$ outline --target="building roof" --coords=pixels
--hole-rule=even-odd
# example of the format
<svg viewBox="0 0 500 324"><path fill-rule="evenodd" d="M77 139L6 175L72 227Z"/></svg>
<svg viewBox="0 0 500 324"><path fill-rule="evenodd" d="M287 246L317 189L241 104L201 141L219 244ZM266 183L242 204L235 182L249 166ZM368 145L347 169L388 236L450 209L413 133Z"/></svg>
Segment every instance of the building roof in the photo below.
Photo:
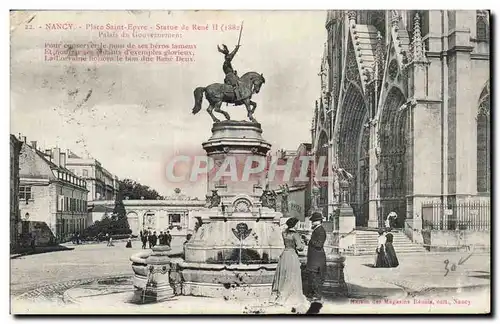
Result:
<svg viewBox="0 0 500 324"><path fill-rule="evenodd" d="M66 157L71 158L80 159L82 158L70 150L67 150L68 156Z"/></svg>
<svg viewBox="0 0 500 324"><path fill-rule="evenodd" d="M25 143L23 144L26 145L29 147L42 159L51 167L51 169L60 171L68 173L74 176L80 178L77 176L72 172L68 169L64 167L56 165L56 164L48 159L44 153L38 150L33 148L29 145Z"/></svg>
<svg viewBox="0 0 500 324"><path fill-rule="evenodd" d="M58 165L48 159L46 155L42 152L34 148L28 144L22 141L21 153L20 158L20 178L39 178L53 180L57 179L53 172L54 170L59 172L66 173L78 179L83 180L81 177L77 176L72 172L66 168Z"/></svg>
<svg viewBox="0 0 500 324"><path fill-rule="evenodd" d="M68 151L68 158L66 162L66 165L71 166L97 166L106 176L110 178L119 179L118 177L102 166L101 162L94 158L93 157L83 158L77 155L73 152L69 150Z"/></svg>

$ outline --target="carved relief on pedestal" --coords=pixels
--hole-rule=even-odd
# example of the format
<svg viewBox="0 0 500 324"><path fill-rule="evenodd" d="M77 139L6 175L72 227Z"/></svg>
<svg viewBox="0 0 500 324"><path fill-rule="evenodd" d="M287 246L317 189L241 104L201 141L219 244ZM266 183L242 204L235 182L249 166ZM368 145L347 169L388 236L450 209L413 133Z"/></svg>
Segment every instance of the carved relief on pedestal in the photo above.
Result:
<svg viewBox="0 0 500 324"><path fill-rule="evenodd" d="M262 207L267 207L276 210L276 203L277 195L275 191L274 190L270 190L268 186L267 186L265 190L263 192L260 198L260 201L262 205Z"/></svg>
<svg viewBox="0 0 500 324"><path fill-rule="evenodd" d="M233 203L234 211L243 213L252 211L251 210L251 204L249 200L244 198L239 198Z"/></svg>

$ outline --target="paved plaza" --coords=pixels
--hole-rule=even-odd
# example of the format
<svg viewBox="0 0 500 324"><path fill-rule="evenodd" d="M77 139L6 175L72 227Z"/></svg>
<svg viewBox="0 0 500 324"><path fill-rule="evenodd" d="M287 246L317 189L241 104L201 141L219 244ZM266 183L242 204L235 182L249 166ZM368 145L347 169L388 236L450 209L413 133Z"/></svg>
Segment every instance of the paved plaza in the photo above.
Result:
<svg viewBox="0 0 500 324"><path fill-rule="evenodd" d="M234 313L271 313L284 311L260 306L254 302L246 304L209 298L179 296L170 301L157 304L141 305L130 303L133 288L131 282L132 271L129 256L142 250L139 242L134 242L132 250L125 248L125 243L119 242L113 247L107 247L105 243L74 246L70 250L23 256L11 260L11 277L12 309L14 313L24 313L28 307L30 312L109 313ZM362 312L364 308L367 313L400 311L404 312L421 311L421 307L433 307L422 304L420 300L445 298L450 307L460 302L459 308L453 308L453 312L483 312L489 308L490 263L490 255L486 253L434 253L402 254L398 256L401 265L397 268L387 269L370 268L373 261L373 256L356 257L347 255L345 266L345 277L349 290L347 297L327 301L321 313L337 313ZM104 287L108 293L95 295L90 298L82 287L92 287ZM386 300L383 305L378 305L375 312L370 300ZM413 300L411 305L406 304L400 300ZM446 313L446 307L439 310ZM77 300L77 304L67 302ZM221 302L225 305L222 309Z"/></svg>

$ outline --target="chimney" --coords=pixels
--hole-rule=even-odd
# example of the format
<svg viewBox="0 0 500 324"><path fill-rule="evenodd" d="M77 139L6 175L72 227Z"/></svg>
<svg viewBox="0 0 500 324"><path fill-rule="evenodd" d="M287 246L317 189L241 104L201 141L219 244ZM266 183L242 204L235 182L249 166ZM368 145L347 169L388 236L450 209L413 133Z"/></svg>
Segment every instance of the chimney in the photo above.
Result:
<svg viewBox="0 0 500 324"><path fill-rule="evenodd" d="M56 164L58 166L60 166L60 150L59 148L56 148L52 149L52 162Z"/></svg>
<svg viewBox="0 0 500 324"><path fill-rule="evenodd" d="M60 166L62 167L66 167L66 153L60 153Z"/></svg>
<svg viewBox="0 0 500 324"><path fill-rule="evenodd" d="M37 150L37 141L31 141L31 147L36 150Z"/></svg>
<svg viewBox="0 0 500 324"><path fill-rule="evenodd" d="M21 140L23 141L21 142L27 143L27 140L26 136L22 136Z"/></svg>
<svg viewBox="0 0 500 324"><path fill-rule="evenodd" d="M48 160L52 160L51 151L50 149L45 149L45 155L50 159Z"/></svg>

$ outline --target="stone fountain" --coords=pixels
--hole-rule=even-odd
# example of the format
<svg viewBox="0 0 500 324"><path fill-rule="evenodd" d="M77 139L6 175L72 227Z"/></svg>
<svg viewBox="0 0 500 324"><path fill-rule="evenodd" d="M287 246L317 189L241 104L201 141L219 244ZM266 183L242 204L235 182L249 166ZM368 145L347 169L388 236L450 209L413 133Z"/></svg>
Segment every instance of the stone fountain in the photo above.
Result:
<svg viewBox="0 0 500 324"><path fill-rule="evenodd" d="M206 208L199 211L192 216L201 218L202 224L191 239L185 246L185 254L182 260L170 259L161 246L154 248L151 254L136 255L131 258L135 274L134 281L138 296L149 296L155 300L168 298L174 294L245 299L265 298L270 296L273 279L279 257L283 249L283 244L279 223L282 214L276 211L276 200L272 192L261 186L262 176L257 176L247 178L240 172L245 163L254 167L260 163L265 163L265 156L272 146L263 139L261 125L255 122L237 121L224 121L213 124L211 137L202 144L208 158L214 160L214 169L208 173L208 191ZM223 175L229 166L237 167L238 173L236 179L230 175Z"/></svg>
<svg viewBox="0 0 500 324"><path fill-rule="evenodd" d="M241 298L245 297L252 298L270 295L272 282L277 263L283 248L279 225L280 213L274 210L275 204L261 197L266 197L267 193L260 185L261 177L243 179L240 171L236 179L226 176L219 176L229 164L224 161L235 161L237 170L241 171L240 166L250 162L265 163L265 157L271 145L262 138L261 124L249 122L226 121L214 124L211 138L202 145L208 157L213 159L215 168L208 176L208 187L213 195L207 197L209 204L205 210L201 210L197 216L202 218L203 224L186 246L185 259L180 265L184 279L183 288L186 294L205 296L223 296Z"/></svg>

